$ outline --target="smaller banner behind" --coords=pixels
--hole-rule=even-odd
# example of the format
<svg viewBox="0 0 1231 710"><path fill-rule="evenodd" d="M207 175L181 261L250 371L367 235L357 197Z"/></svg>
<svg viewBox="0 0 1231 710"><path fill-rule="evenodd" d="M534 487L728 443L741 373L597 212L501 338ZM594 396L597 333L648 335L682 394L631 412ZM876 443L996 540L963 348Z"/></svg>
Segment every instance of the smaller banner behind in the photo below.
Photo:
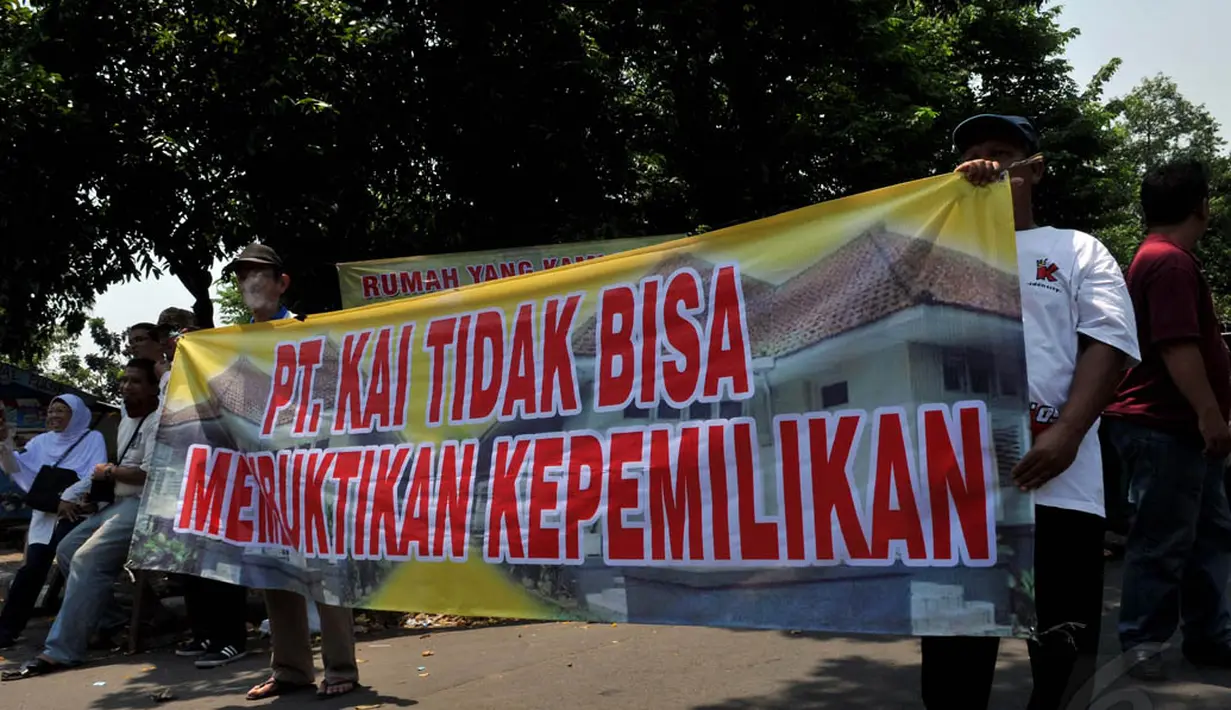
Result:
<svg viewBox="0 0 1231 710"><path fill-rule="evenodd" d="M379 302L424 294L559 267L677 239L683 235L657 236L557 244L499 250L483 251L341 263L337 265L343 309Z"/></svg>
<svg viewBox="0 0 1231 710"><path fill-rule="evenodd" d="M345 311L189 334L179 345L131 552L134 566L215 578L251 587L289 589L333 605L477 615L931 635L1026 634L1033 624L1032 565L1033 504L1008 475L1030 441L1018 273L1009 187L974 188L959 176L941 176L561 268Z"/></svg>

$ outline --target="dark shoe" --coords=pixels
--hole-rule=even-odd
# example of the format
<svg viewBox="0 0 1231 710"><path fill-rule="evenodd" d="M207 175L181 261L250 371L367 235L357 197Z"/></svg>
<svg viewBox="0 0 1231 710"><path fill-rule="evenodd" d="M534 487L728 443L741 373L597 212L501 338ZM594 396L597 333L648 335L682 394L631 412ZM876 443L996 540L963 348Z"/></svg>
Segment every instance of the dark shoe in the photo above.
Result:
<svg viewBox="0 0 1231 710"><path fill-rule="evenodd" d="M210 651L201 656L196 660L194 665L200 669L209 669L224 666L230 663L244 658L248 652L233 645L229 645Z"/></svg>
<svg viewBox="0 0 1231 710"><path fill-rule="evenodd" d="M1128 674L1136 679L1149 682L1163 681L1167 679L1167 675L1163 660L1161 649L1152 648L1147 646L1138 646L1127 652L1129 666Z"/></svg>
<svg viewBox="0 0 1231 710"><path fill-rule="evenodd" d="M46 675L75 667L76 666L57 663L42 657L36 657L22 666L21 670L0 672L0 682L14 681L39 676Z"/></svg>
<svg viewBox="0 0 1231 710"><path fill-rule="evenodd" d="M175 651L175 655L181 657L196 657L201 656L207 653L209 649L209 641L199 641L195 639L191 639L177 646Z"/></svg>
<svg viewBox="0 0 1231 710"><path fill-rule="evenodd" d="M1231 669L1231 645L1225 644L1184 644L1182 651L1185 659L1195 666L1208 668Z"/></svg>

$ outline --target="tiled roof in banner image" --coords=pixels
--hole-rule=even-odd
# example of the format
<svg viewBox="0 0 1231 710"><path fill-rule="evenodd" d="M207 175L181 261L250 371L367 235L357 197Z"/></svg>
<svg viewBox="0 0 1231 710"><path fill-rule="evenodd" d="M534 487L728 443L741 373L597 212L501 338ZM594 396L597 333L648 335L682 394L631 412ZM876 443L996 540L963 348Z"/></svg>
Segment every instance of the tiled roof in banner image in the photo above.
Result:
<svg viewBox="0 0 1231 710"><path fill-rule="evenodd" d="M921 239L875 229L858 236L777 287L741 273L753 356L783 356L918 305L942 305L1014 319L1020 318L1017 277L996 269L976 257ZM697 270L708 288L714 265L689 254L667 258L645 276L670 274L686 266ZM594 356L596 320L592 317L573 337L574 352L579 355Z"/></svg>

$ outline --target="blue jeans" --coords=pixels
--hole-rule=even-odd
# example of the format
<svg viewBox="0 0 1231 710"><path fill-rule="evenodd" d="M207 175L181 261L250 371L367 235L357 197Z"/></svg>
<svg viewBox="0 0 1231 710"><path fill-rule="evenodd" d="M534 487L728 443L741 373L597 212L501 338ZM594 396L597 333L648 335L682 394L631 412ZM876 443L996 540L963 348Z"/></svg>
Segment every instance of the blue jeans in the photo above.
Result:
<svg viewBox="0 0 1231 710"><path fill-rule="evenodd" d="M1231 640L1226 592L1231 565L1231 515L1224 480L1224 461L1204 456L1199 438L1185 438L1118 419L1103 419L1128 482L1128 503L1132 519L1126 545L1119 633L1123 650L1146 644L1156 646L1168 642L1182 620L1185 647L1224 644Z"/></svg>
<svg viewBox="0 0 1231 710"><path fill-rule="evenodd" d="M113 586L127 559L140 499L126 496L84 521L60 542L57 556L61 569L67 569L64 600L46 641L44 654L57 663L75 665L84 661L89 639L112 598Z"/></svg>

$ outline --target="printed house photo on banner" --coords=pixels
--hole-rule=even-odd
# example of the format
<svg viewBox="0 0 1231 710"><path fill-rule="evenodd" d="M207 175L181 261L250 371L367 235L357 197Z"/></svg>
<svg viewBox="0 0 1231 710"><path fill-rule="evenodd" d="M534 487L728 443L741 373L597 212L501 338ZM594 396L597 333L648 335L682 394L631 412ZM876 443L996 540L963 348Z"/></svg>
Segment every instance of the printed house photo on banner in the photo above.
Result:
<svg viewBox="0 0 1231 710"><path fill-rule="evenodd" d="M1009 473L1030 442L1019 288L1008 189L976 190L956 176L941 176L814 206L695 237L641 243L572 265L320 316L191 333L181 340L131 557L137 567L194 573L252 587L290 589L333 605L495 616L928 635L1028 635L1033 627L1033 498L1015 488ZM432 257L433 268L465 268L474 255Z"/></svg>

